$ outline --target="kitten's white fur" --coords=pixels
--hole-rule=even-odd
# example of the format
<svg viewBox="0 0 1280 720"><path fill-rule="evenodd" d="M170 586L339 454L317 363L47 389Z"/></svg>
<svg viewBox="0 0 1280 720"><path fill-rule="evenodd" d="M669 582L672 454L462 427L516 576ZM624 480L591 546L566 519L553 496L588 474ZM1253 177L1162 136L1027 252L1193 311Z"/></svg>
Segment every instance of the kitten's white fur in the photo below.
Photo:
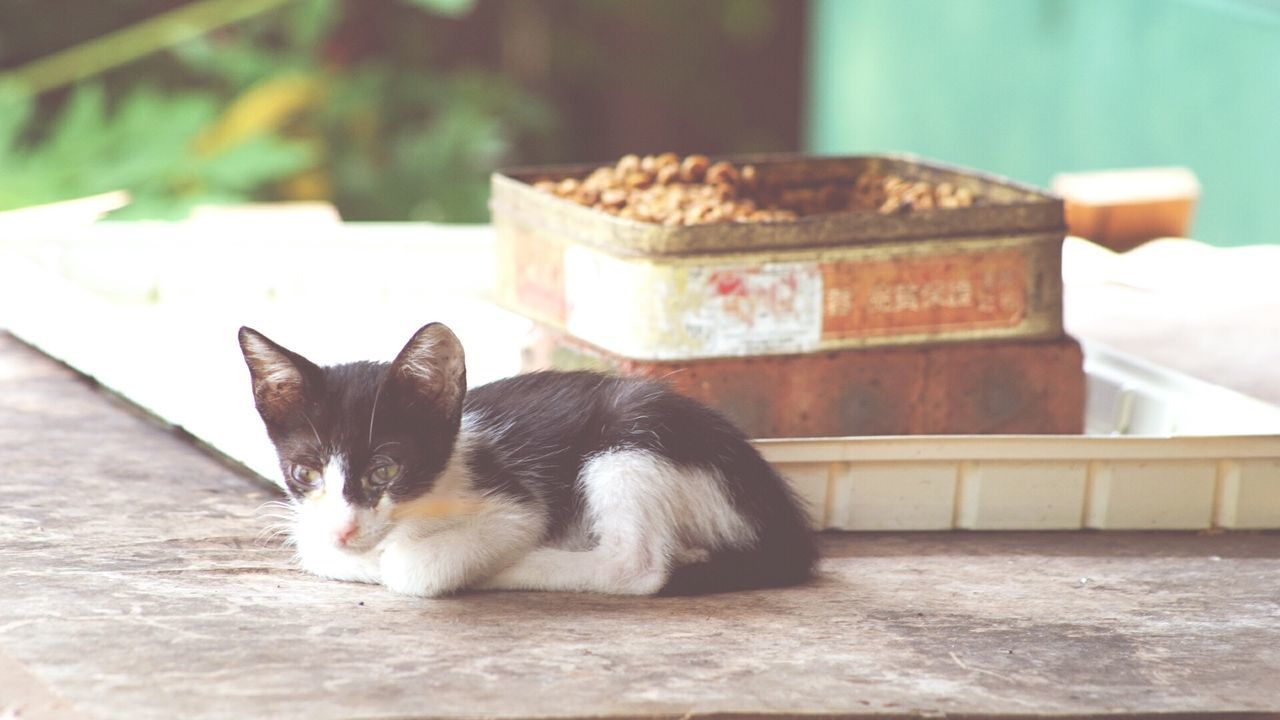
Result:
<svg viewBox="0 0 1280 720"><path fill-rule="evenodd" d="M395 520L393 504L384 501L372 509L353 508L342 496L343 459L335 458L326 469L324 496L302 503L295 534L302 567L323 577L364 582L381 582L393 591L416 596L436 596L471 587L596 592L618 594L652 594L664 587L674 566L707 559L713 550L749 546L756 540L756 532L734 508L713 471L680 468L651 452L618 449L589 458L578 478L585 502L584 517L575 537L562 538L555 547L540 546L548 520L528 503L480 493L472 486L464 459L476 425L466 417L450 462L426 497L414 502L455 502L460 512ZM345 549L335 542L335 530L353 517L361 529Z"/></svg>

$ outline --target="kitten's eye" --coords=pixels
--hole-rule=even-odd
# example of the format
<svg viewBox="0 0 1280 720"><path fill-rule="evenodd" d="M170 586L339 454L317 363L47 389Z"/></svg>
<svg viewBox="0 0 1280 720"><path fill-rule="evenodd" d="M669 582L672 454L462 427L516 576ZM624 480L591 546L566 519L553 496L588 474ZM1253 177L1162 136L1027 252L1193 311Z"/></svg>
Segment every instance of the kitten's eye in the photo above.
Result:
<svg viewBox="0 0 1280 720"><path fill-rule="evenodd" d="M291 468L290 474L292 479L297 483L305 487L311 487L317 485L321 478L321 473L313 468L299 465L296 465Z"/></svg>
<svg viewBox="0 0 1280 720"><path fill-rule="evenodd" d="M392 464L382 465L374 469L370 474L372 480L379 484L386 484L394 480L401 473L401 465L393 463Z"/></svg>

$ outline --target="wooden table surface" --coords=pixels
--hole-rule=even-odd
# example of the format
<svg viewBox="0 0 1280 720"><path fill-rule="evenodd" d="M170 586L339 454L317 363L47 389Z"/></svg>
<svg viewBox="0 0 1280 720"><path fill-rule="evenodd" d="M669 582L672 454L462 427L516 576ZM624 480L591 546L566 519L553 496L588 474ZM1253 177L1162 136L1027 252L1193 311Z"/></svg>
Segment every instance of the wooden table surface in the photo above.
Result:
<svg viewBox="0 0 1280 720"><path fill-rule="evenodd" d="M484 593L430 601L397 596L377 587L326 581L293 570L286 549L254 541L265 522L254 513L270 492L5 334L0 334L0 718L136 718L702 717L725 713L755 716L806 714L860 717L1074 717L1181 713L1187 716L1280 717L1280 534L1085 533L855 534L825 536L821 579L805 587L682 599L627 598L527 593Z"/></svg>

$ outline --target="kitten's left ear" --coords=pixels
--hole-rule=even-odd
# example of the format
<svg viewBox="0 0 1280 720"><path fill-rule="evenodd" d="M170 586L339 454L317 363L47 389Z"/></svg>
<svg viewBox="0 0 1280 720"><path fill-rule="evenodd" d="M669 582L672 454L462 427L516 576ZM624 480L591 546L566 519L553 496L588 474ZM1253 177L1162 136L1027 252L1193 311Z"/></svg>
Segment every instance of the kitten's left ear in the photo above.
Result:
<svg viewBox="0 0 1280 720"><path fill-rule="evenodd" d="M294 416L301 410L309 386L314 383L319 371L315 365L301 356L288 350L251 328L241 327L238 336L240 346L251 375L255 404L262 418L269 426Z"/></svg>
<svg viewBox="0 0 1280 720"><path fill-rule="evenodd" d="M446 416L456 420L461 416L462 401L466 391L465 357L462 345L454 333L442 323L431 323L418 330L393 361L388 372L388 380L407 386L411 391L435 404Z"/></svg>

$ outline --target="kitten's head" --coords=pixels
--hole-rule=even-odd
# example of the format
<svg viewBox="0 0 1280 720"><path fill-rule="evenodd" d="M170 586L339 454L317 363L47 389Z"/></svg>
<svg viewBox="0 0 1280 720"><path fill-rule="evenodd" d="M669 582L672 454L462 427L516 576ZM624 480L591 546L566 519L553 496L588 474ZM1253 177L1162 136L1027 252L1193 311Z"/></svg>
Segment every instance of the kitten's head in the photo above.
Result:
<svg viewBox="0 0 1280 720"><path fill-rule="evenodd" d="M418 330L391 364L363 362L321 367L245 326L239 330L239 342L250 371L255 402L279 457L283 476L281 484L296 507L295 541L360 552L375 545L389 529L395 504L419 497L431 490L449 462L458 432L466 387L464 353L459 340L446 326L434 322Z"/></svg>

